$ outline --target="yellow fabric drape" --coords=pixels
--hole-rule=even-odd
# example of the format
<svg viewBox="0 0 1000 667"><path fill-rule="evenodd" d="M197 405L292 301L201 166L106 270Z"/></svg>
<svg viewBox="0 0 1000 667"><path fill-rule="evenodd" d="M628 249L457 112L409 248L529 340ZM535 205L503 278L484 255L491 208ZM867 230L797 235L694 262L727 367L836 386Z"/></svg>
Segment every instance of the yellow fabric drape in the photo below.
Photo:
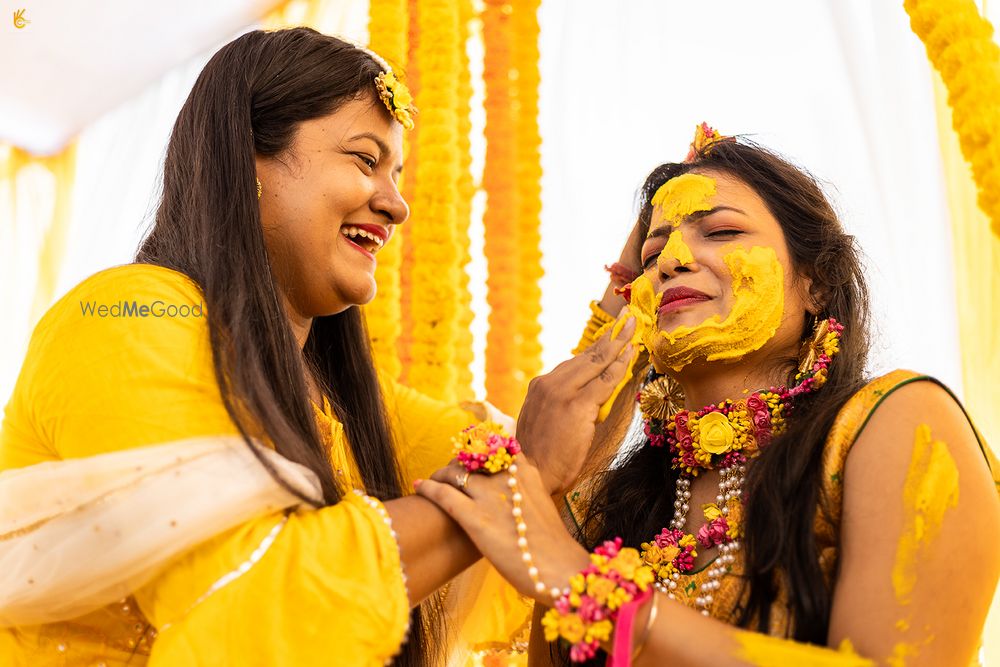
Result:
<svg viewBox="0 0 1000 667"><path fill-rule="evenodd" d="M24 233L37 238L37 275L33 290L30 314L24 334L24 340L44 312L53 303L64 256L70 219L76 164L76 144L72 143L56 156L38 157L11 145L0 145L0 226L0 239L6 239L1 248L0 281L6 290L24 290L23 275L17 274L19 263L14 261L14 253L23 247L18 239ZM14 303L13 299L5 296L4 303Z"/></svg>
<svg viewBox="0 0 1000 667"><path fill-rule="evenodd" d="M969 166L963 157L953 126L946 88L939 74L932 72L938 131L948 206L951 219L962 374L965 405L986 441L994 447L1000 440L1000 416L996 413L1000 400L1000 352L997 348L997 330L1000 325L1000 237L991 232L988 217L977 204L978 191ZM995 595L984 633L985 664L1000 665L1000 595Z"/></svg>
<svg viewBox="0 0 1000 667"><path fill-rule="evenodd" d="M940 146L954 246L954 257L963 380L964 401L988 443L1000 443L1000 417L995 410L1000 403L1000 352L996 344L996 332L1000 324L1000 238L990 232L988 216L977 206L977 189L968 164L963 157L951 121L951 110L947 103L947 92L937 73L933 75Z"/></svg>

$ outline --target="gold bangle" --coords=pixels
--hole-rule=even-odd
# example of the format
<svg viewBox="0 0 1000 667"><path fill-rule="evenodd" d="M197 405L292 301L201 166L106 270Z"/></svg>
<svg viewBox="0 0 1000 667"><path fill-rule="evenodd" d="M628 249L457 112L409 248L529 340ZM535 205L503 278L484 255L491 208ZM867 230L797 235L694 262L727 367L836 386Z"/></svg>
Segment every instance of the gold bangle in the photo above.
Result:
<svg viewBox="0 0 1000 667"><path fill-rule="evenodd" d="M635 660L641 652L645 645L651 631L652 626L656 619L658 608L658 601L659 597L654 589L652 596L651 606L643 632L640 639L633 649L631 660Z"/></svg>

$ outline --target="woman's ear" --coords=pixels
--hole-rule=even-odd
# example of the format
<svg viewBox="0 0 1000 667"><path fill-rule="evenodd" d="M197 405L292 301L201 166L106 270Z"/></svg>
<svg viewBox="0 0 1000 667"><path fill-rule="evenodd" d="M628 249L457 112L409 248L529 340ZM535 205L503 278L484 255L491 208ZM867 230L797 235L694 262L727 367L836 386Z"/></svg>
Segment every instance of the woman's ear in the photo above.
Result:
<svg viewBox="0 0 1000 667"><path fill-rule="evenodd" d="M809 315L818 316L824 309L827 299L822 289L817 286L811 277L805 275L801 275L798 287L801 298Z"/></svg>

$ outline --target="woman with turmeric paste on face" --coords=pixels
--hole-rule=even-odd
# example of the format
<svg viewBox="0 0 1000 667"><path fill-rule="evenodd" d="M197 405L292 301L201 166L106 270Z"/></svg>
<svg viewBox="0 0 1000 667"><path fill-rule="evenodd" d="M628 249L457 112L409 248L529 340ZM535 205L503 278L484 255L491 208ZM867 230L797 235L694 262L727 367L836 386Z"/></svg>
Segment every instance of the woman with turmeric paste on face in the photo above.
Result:
<svg viewBox="0 0 1000 667"><path fill-rule="evenodd" d="M703 124L685 161L656 168L643 186L641 214L580 347L611 324L610 315L626 298L637 323L633 341L647 352L632 365L633 383L623 386L607 422L622 423L636 409L644 423L642 435L615 458L621 436L591 462L595 471L566 502L573 528L568 532L530 462L517 460L505 475L473 475L461 492L449 485L454 466L437 473L417 490L447 510L509 580L537 601L531 651L533 664L603 664L606 653L614 665L889 665L965 667L973 661L1000 570L1000 508L995 461L952 395L933 379L902 369L872 380L864 375L868 351L868 299L857 249L813 178L778 156L745 140L720 136Z"/></svg>

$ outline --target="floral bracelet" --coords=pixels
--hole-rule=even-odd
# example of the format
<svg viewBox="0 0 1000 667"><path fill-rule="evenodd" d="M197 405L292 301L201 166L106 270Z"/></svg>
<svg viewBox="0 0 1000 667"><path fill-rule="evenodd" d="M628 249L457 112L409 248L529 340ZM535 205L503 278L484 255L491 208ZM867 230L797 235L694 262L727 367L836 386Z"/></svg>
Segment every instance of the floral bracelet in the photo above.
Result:
<svg viewBox="0 0 1000 667"><path fill-rule="evenodd" d="M502 425L489 419L467 428L453 438L457 460L471 473L494 474L508 469L513 461L515 456L521 452L521 447L516 438L508 435Z"/></svg>
<svg viewBox="0 0 1000 667"><path fill-rule="evenodd" d="M636 548L621 548L622 540L617 537L594 549L589 566L572 577L567 591L557 598L553 607L543 616L542 623L546 640L550 642L563 639L570 644L570 658L572 662L585 662L595 656L601 642L610 642L621 607L646 594L655 579L653 570L644 564Z"/></svg>

